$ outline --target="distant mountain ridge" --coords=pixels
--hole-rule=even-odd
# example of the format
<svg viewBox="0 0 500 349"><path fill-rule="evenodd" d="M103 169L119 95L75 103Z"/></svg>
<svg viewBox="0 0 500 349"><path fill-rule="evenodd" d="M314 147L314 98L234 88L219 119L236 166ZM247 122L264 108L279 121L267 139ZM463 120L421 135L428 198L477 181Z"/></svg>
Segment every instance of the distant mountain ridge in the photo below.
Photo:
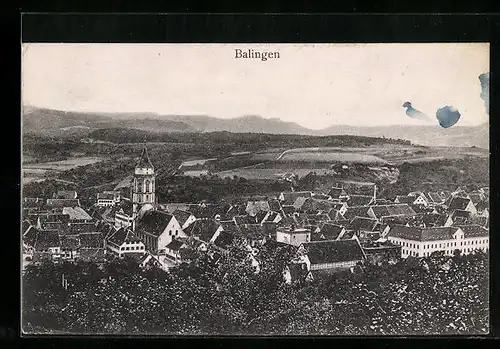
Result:
<svg viewBox="0 0 500 349"><path fill-rule="evenodd" d="M312 130L292 122L286 122L276 118L267 119L256 115L249 115L231 119L223 119L215 117L202 115L161 115L149 112L143 113L97 113L64 111L28 106L24 106L22 121L24 133L31 133L40 135L51 136L85 135L97 129L112 128L127 128L153 132L204 132L225 131L235 133L260 133L314 135L318 136L331 135L352 135L372 137L382 137L409 140L416 144L440 146L475 146L489 149L489 124L472 127L456 127L445 129L435 126L420 126L400 125L365 127L341 125L328 127L322 130Z"/></svg>

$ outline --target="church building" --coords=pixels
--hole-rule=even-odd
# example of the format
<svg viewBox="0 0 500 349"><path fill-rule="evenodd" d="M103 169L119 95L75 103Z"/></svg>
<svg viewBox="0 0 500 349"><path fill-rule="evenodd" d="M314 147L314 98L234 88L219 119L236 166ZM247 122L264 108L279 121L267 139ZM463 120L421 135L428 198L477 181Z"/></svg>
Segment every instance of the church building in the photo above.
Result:
<svg viewBox="0 0 500 349"><path fill-rule="evenodd" d="M155 186L155 174L154 167L151 163L146 146L142 151L139 161L135 168L134 175L131 185L132 211L133 218L132 229L135 230L135 222L137 218L137 215L142 206L149 204L153 206L153 209L156 205Z"/></svg>

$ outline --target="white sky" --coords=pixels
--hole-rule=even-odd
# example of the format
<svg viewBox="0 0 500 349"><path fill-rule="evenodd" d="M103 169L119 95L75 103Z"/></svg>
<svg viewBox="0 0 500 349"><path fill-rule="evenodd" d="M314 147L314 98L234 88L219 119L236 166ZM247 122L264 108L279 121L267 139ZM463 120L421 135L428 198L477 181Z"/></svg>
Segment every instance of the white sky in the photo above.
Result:
<svg viewBox="0 0 500 349"><path fill-rule="evenodd" d="M488 120L483 101L480 97L479 74L489 71L489 43L454 44L279 44L253 45L233 44L23 44L22 75L23 104L72 111L131 112L154 112L162 114L200 114L226 118L248 115L259 115L266 118L275 117L317 130L334 124L363 125L411 124L416 122L406 117L402 104L407 100L434 120L438 107L453 105L461 112L462 118L458 125L476 125ZM234 48L279 51L281 58L267 61L234 58Z"/></svg>

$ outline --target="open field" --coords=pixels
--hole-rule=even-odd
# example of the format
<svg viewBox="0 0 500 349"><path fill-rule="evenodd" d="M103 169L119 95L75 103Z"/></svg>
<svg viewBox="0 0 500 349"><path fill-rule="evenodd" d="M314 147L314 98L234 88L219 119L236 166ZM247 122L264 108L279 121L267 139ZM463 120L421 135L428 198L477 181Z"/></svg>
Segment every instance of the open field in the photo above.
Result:
<svg viewBox="0 0 500 349"><path fill-rule="evenodd" d="M386 160L373 155L350 152L344 152L332 151L332 149L324 147L326 148L308 148L292 149L284 152L276 159L279 161L301 161L324 162L360 163L373 164L389 164Z"/></svg>
<svg viewBox="0 0 500 349"><path fill-rule="evenodd" d="M293 171L287 172L286 170L274 168L243 168L239 169L231 170L217 173L218 176L223 177L231 177L235 176L240 177L247 179L271 179L275 180L282 179L287 175L292 174L292 173L301 177L305 176L311 172L314 172L319 175L331 174L334 172L331 170L326 168L312 169L293 169Z"/></svg>
<svg viewBox="0 0 500 349"><path fill-rule="evenodd" d="M60 161L56 161L40 163L36 163L26 164L22 166L23 183L27 183L35 181L40 181L45 179L52 174L54 174L79 167L97 163L106 159L102 158L96 157L78 157L74 158Z"/></svg>

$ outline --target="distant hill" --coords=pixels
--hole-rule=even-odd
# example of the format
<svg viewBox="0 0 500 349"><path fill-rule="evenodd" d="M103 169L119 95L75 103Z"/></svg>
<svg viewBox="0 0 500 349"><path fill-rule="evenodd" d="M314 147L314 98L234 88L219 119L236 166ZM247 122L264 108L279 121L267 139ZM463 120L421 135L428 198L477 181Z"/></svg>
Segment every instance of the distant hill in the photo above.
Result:
<svg viewBox="0 0 500 349"><path fill-rule="evenodd" d="M122 113L118 118L116 114L97 113L69 112L42 108L28 107L24 109L23 120L23 131L26 133L55 136L76 135L84 135L95 130L105 128L130 128L153 132L196 132L196 129L185 123L180 121L165 120L151 113L141 114L141 118L137 117L138 114L130 113Z"/></svg>
<svg viewBox="0 0 500 349"><path fill-rule="evenodd" d="M374 127L362 127L342 125L329 127L322 130L312 130L291 122L285 122L275 118L267 119L260 116L252 115L229 119L225 119L202 115L161 115L153 113L95 113L69 112L28 106L24 108L23 127L23 132L47 136L86 135L93 131L100 129L108 129L125 128L158 133L174 133L217 132L283 134L312 135L322 136L327 135L349 135L373 137L380 137L409 140L415 144L441 146L456 146L489 148L489 128L488 124L472 127L461 126L444 129L438 126L427 126L397 125Z"/></svg>
<svg viewBox="0 0 500 349"><path fill-rule="evenodd" d="M412 143L429 146L445 146L468 147L475 146L483 148L489 148L489 126L487 123L477 126L470 126L454 127L446 129L437 126L419 126L397 125L374 127L359 127L343 125L333 126L318 132L324 135L360 135L370 137L381 137L410 140Z"/></svg>

